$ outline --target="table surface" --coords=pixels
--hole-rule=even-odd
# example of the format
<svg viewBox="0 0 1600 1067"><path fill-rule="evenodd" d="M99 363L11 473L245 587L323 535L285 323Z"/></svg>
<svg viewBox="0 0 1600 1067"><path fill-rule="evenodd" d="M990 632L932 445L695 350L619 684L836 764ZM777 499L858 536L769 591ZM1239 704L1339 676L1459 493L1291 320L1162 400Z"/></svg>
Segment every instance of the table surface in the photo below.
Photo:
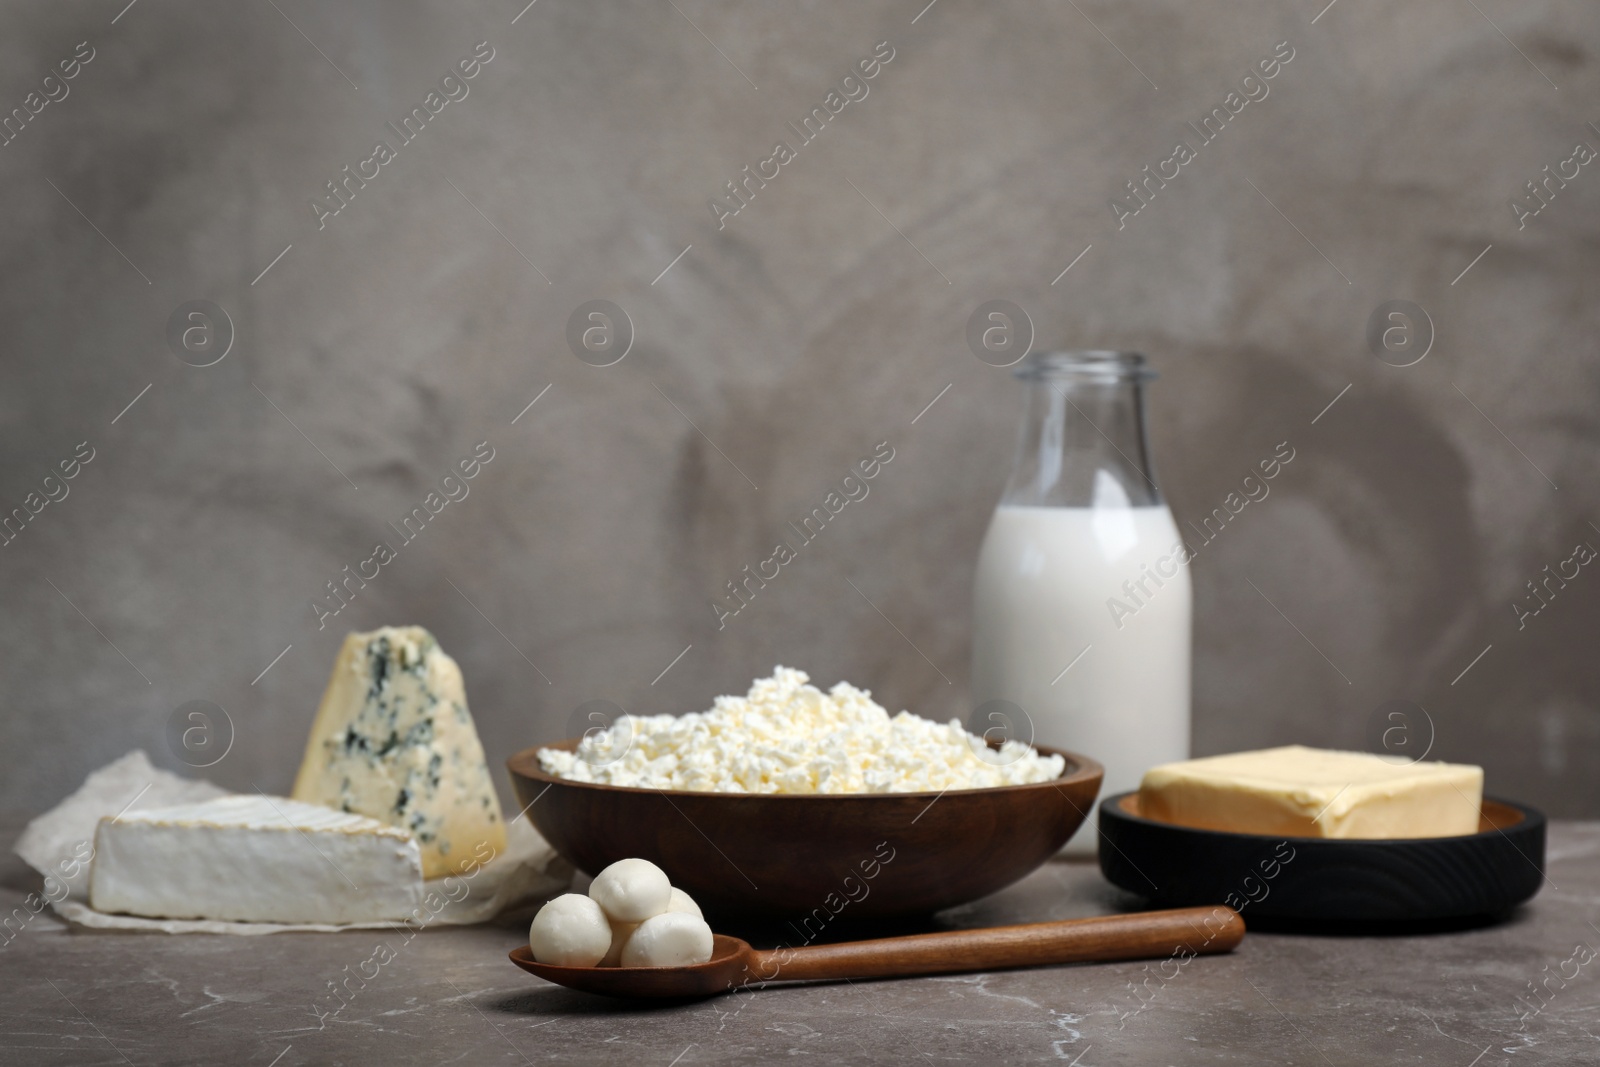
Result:
<svg viewBox="0 0 1600 1067"><path fill-rule="evenodd" d="M1600 822L1551 825L1546 884L1534 900L1501 925L1407 937L1317 936L1252 931L1231 956L1197 958L1164 982L1155 963L1096 964L970 975L774 988L691 1004L655 1007L609 1001L546 984L509 964L505 954L526 938L522 924L427 930L409 940L372 932L241 937L126 934L69 929L46 910L0 950L0 1065L222 1064L242 1065L620 1063L643 1067L772 1062L791 1057L831 1063L1271 1064L1484 1066L1532 1060L1548 1063L1600 1063L1600 962L1588 963L1600 938ZM1113 913L1134 903L1083 862L1059 861L993 897L939 916L946 926L982 926ZM395 956L336 1014L327 986L369 959L387 941ZM0 862L0 898L9 912L39 881L9 850ZM0 841L14 841L22 820L2 820Z"/></svg>

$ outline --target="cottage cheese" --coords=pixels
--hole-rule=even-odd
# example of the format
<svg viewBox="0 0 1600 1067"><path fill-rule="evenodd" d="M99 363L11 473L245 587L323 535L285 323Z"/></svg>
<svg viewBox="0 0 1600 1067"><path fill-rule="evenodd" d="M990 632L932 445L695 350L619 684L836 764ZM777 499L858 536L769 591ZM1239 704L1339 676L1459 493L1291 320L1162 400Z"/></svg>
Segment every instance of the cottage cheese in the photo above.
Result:
<svg viewBox="0 0 1600 1067"><path fill-rule="evenodd" d="M1065 766L1062 756L1042 756L1028 744L1012 740L995 751L953 719L945 725L903 711L892 717L864 691L841 681L825 694L811 684L806 672L779 667L771 677L755 681L746 697L719 696L710 711L682 715L624 716L609 729L587 735L574 753L542 748L538 755L545 772L570 780L640 788L743 793L873 793L957 790L1042 782L1061 776Z"/></svg>

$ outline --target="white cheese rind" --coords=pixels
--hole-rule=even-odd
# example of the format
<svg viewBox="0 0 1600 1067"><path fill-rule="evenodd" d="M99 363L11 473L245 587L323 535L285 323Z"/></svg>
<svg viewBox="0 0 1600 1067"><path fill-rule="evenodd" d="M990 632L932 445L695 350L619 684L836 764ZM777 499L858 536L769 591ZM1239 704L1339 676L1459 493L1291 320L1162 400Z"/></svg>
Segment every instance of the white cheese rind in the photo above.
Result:
<svg viewBox="0 0 1600 1067"><path fill-rule="evenodd" d="M406 919L418 907L423 894L421 854L408 834L373 820L283 798L243 795L196 803L133 812L100 821L90 879L90 904L96 911L158 918L297 923L343 923Z"/></svg>
<svg viewBox="0 0 1600 1067"><path fill-rule="evenodd" d="M826 694L810 685L806 672L778 666L771 677L754 681L746 697L718 696L711 711L681 715L623 716L609 729L587 734L575 753L541 748L540 765L547 773L572 780L651 789L752 793L872 793L959 790L1042 782L1061 776L1065 763L1061 756L1043 756L1025 742L1009 740L996 752L954 720L941 724L903 711L893 717L865 691L840 681Z"/></svg>
<svg viewBox="0 0 1600 1067"><path fill-rule="evenodd" d="M422 627L386 627L372 632L347 635L315 719L292 794L293 798L367 816L411 832L421 851L425 876L430 879L460 872L474 861L481 863L506 848L504 820L482 748L469 712L460 668Z"/></svg>
<svg viewBox="0 0 1600 1067"><path fill-rule="evenodd" d="M1321 750L1297 745L1158 765L1145 773L1140 790L1141 811L1149 818L1205 829L1289 836L1353 839L1395 839L1461 835L1478 832L1484 774L1480 767L1438 762L1411 762L1372 754Z"/></svg>

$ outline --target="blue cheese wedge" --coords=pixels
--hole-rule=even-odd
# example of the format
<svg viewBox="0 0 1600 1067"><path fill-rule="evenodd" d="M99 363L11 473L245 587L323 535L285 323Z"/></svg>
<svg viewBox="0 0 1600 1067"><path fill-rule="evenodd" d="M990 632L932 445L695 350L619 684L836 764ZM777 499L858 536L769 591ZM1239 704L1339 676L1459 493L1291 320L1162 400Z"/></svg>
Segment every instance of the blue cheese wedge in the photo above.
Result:
<svg viewBox="0 0 1600 1067"><path fill-rule="evenodd" d="M421 854L409 834L374 820L280 797L234 795L201 802L129 812L98 823L90 882L90 906L97 911L155 918L329 924L407 919L419 905L423 894Z"/></svg>
<svg viewBox="0 0 1600 1067"><path fill-rule="evenodd" d="M292 794L295 799L369 817L410 832L420 849L426 879L457 873L504 851L506 843L503 815L466 700L461 670L427 630L415 626L385 628L346 636L316 717Z"/></svg>

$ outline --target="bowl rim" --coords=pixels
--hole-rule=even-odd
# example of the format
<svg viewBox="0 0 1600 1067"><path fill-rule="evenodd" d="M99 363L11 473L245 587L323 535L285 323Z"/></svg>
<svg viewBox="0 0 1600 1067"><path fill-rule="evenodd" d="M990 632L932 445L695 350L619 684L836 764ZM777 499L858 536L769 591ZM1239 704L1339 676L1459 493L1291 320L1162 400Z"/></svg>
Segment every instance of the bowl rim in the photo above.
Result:
<svg viewBox="0 0 1600 1067"><path fill-rule="evenodd" d="M1104 766L1092 758L1072 751L1039 744L1030 746L1042 755L1061 755L1066 762L1062 775L1039 782L973 788L898 792L819 793L741 793L719 791L675 790L615 785L562 778L544 771L538 760L538 752L543 749L575 750L582 737L527 747L507 758L506 765L510 774L550 784L626 794L653 795L672 797L768 800L786 802L936 798L952 794L972 796L990 796L1077 784L1096 779L1103 783ZM1094 806L1092 799L1084 818L1087 823Z"/></svg>
<svg viewBox="0 0 1600 1067"><path fill-rule="evenodd" d="M1462 842L1497 834L1506 835L1508 831L1529 831L1544 825L1547 820L1543 812L1528 805L1502 797L1483 795L1480 802L1480 819L1484 805L1495 804L1511 810L1519 817L1514 820L1467 834L1444 835L1410 838L1339 838L1265 834L1196 827L1165 821L1129 811L1123 802L1140 794L1138 789L1101 797L1097 805L1103 814L1108 813L1111 818L1172 831L1221 838L1246 839L1264 842L1289 841L1310 846L1379 846L1396 848L1441 842Z"/></svg>

